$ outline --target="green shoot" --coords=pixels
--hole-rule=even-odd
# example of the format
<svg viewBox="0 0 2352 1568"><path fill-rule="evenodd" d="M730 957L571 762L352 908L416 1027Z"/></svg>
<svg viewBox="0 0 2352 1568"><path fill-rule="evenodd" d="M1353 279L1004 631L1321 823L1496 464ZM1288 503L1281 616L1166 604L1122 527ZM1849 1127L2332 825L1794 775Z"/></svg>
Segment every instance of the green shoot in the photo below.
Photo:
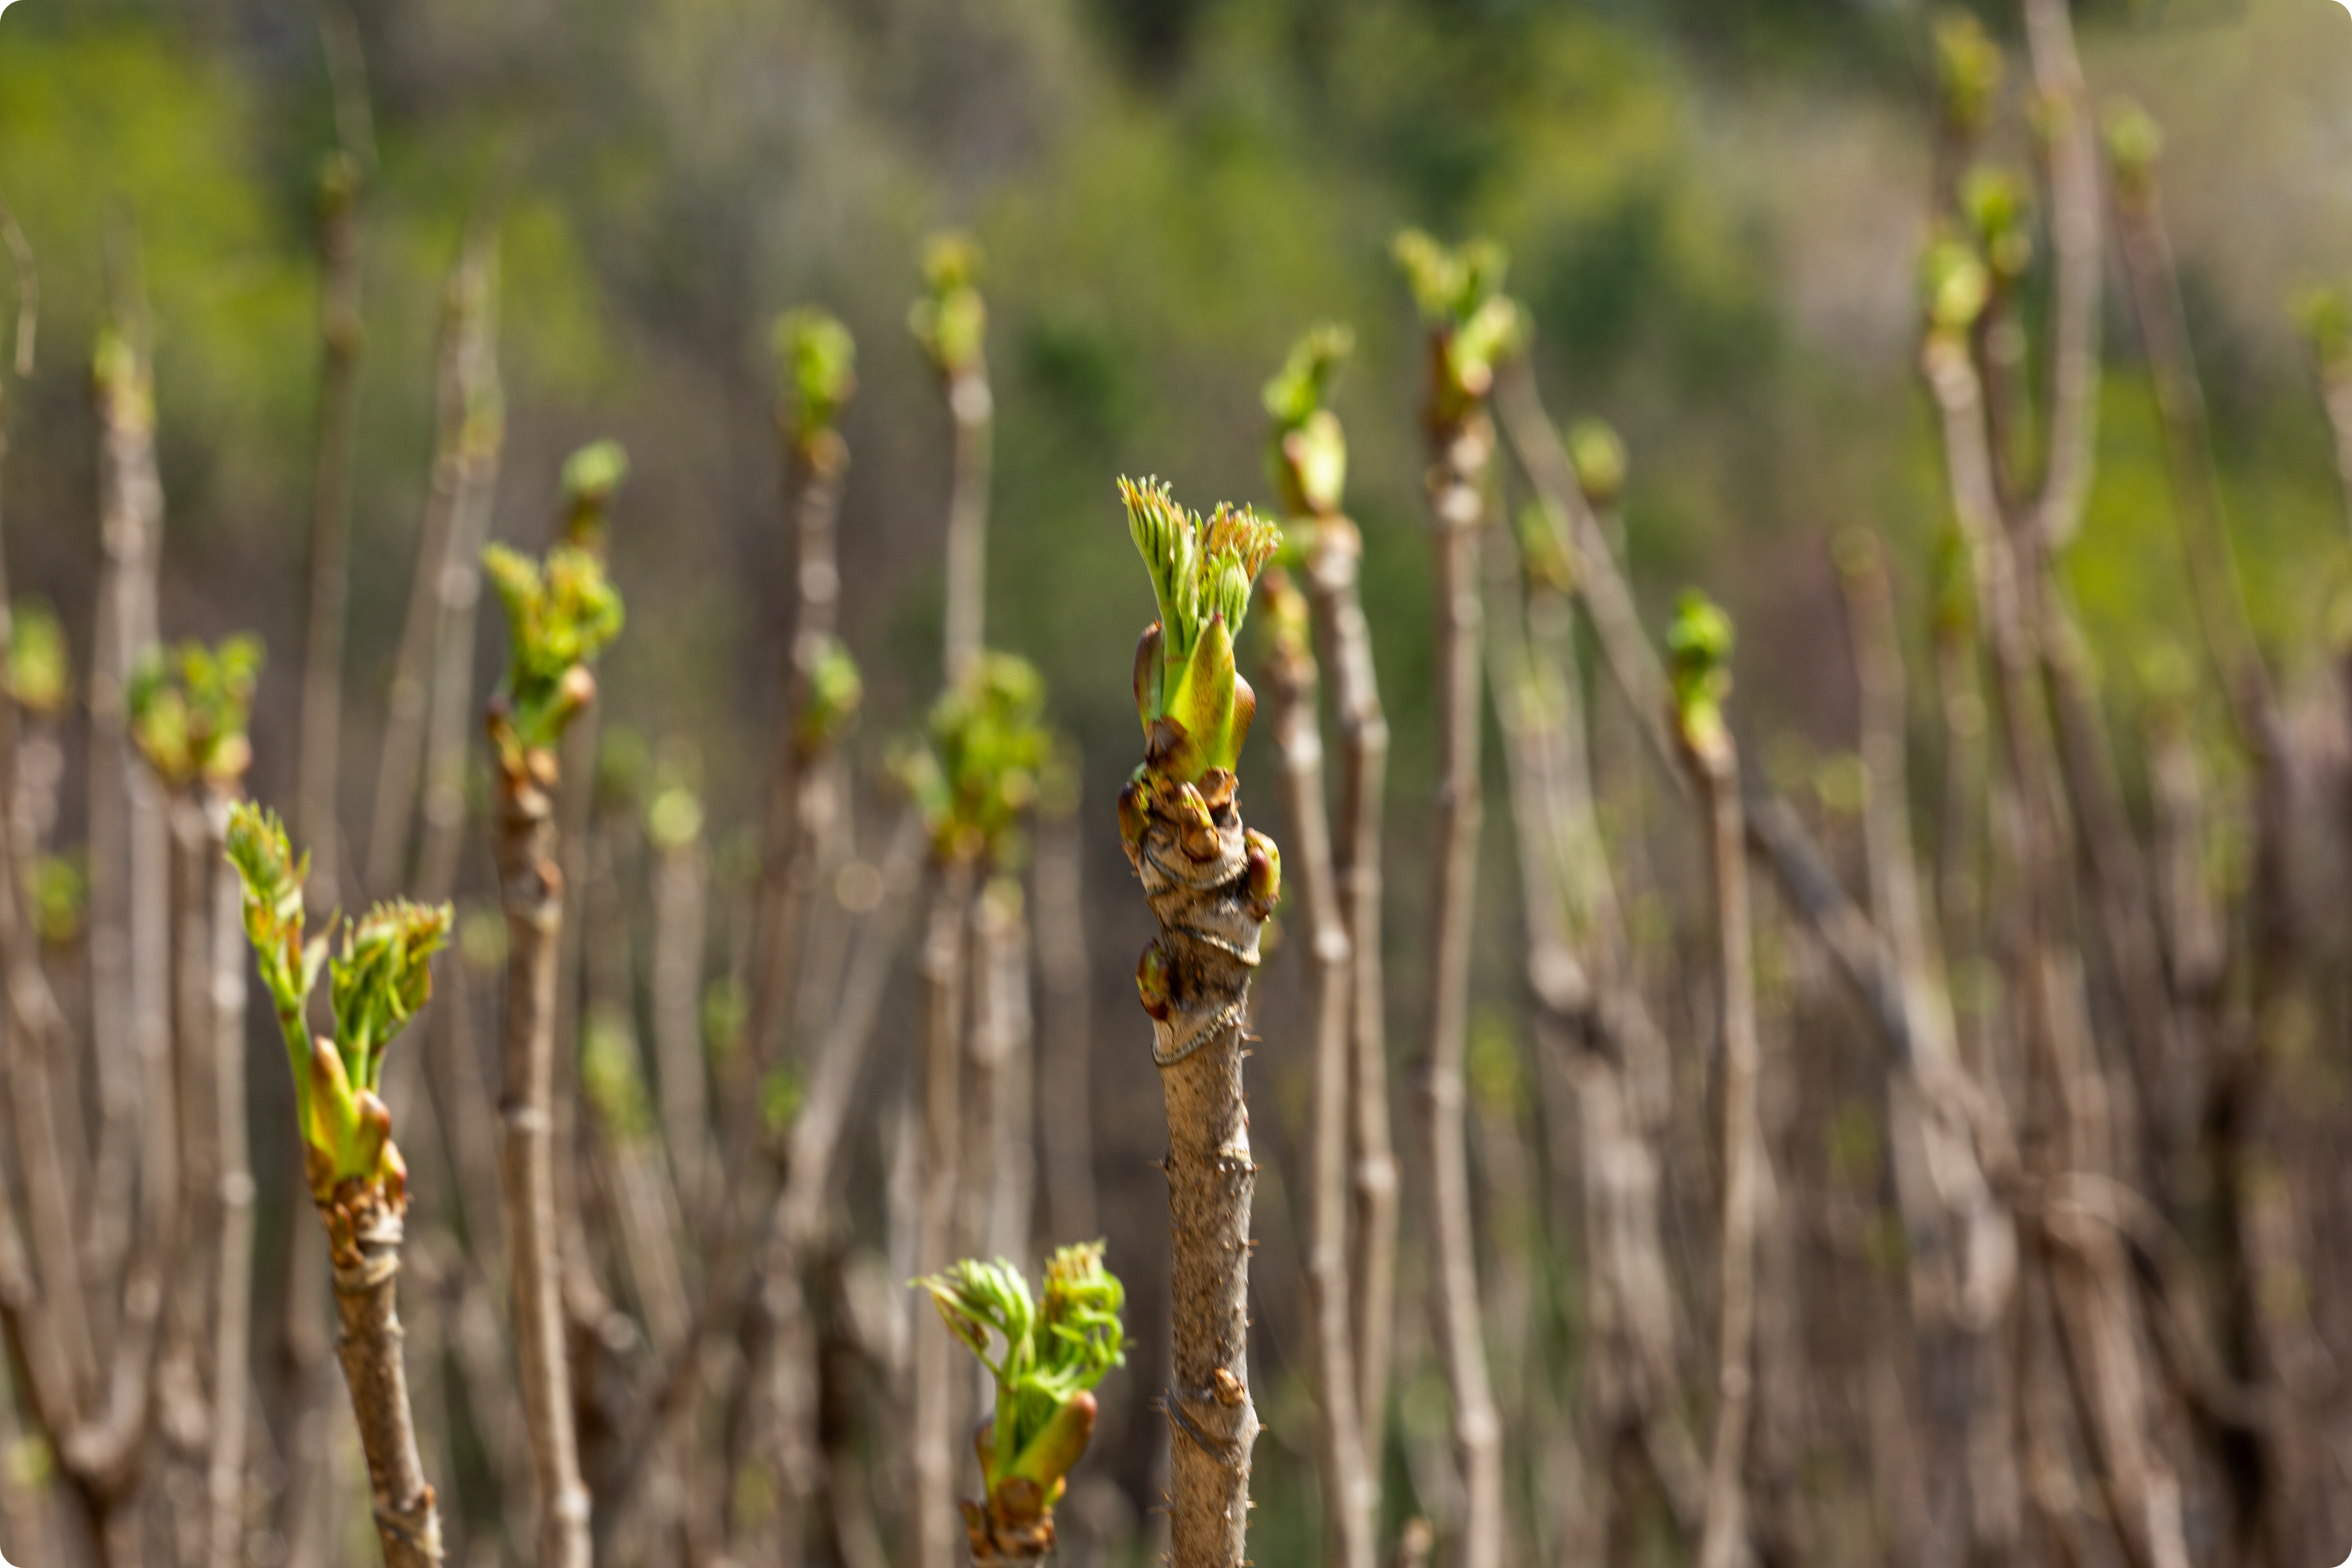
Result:
<svg viewBox="0 0 2352 1568"><path fill-rule="evenodd" d="M564 542L602 554L604 549L610 503L630 470L625 452L619 443L609 439L596 442L574 451L562 466L561 481L565 502Z"/></svg>
<svg viewBox="0 0 2352 1568"><path fill-rule="evenodd" d="M510 773L520 773L530 752L551 749L572 716L593 696L594 685L587 667L623 626L624 608L618 593L608 583L601 562L588 551L562 543L550 552L543 565L503 545L486 548L482 562L509 615L511 651L497 736L502 763Z"/></svg>
<svg viewBox="0 0 2352 1568"><path fill-rule="evenodd" d="M61 713L73 698L72 662L61 622L46 600L28 598L19 601L13 612L11 637L6 650L5 680L9 696L26 712L50 718Z"/></svg>
<svg viewBox="0 0 2352 1568"><path fill-rule="evenodd" d="M772 331L772 343L793 398L786 419L795 442L804 448L832 429L856 389L855 342L845 326L831 314L814 307L802 307L779 316Z"/></svg>
<svg viewBox="0 0 2352 1568"><path fill-rule="evenodd" d="M1622 495L1629 470L1629 457L1622 439L1612 426L1599 419L1585 419L1571 426L1566 433L1566 447L1580 489L1593 508L1606 509L1614 505Z"/></svg>
<svg viewBox="0 0 2352 1568"><path fill-rule="evenodd" d="M968 235L950 231L933 236L927 243L923 266L926 293L908 309L908 328L939 374L949 380L978 368L983 353L986 316L984 302L976 286L981 259L979 249Z"/></svg>
<svg viewBox="0 0 2352 1568"><path fill-rule="evenodd" d="M978 1445L991 1503L999 1507L1034 1488L1036 1508L1048 1512L1064 1489L1064 1479L1090 1439L1095 1406L1090 1392L1112 1368L1123 1365L1123 1285L1103 1267L1103 1242L1062 1247L1048 1260L1042 1302L1034 1299L1019 1269L1009 1261L964 1260L913 1284L929 1292L949 1329L971 1350L995 1380L994 1415Z"/></svg>
<svg viewBox="0 0 2352 1568"><path fill-rule="evenodd" d="M1980 134L1988 124L2000 90L2003 67L2000 47L1987 35L1980 22L1972 13L1956 8L1938 16L1934 31L1938 97L1947 125L1957 134L1970 140Z"/></svg>
<svg viewBox="0 0 2352 1568"><path fill-rule="evenodd" d="M215 650L193 640L166 654L153 649L133 672L127 691L133 742L165 784L177 788L201 782L225 784L242 776L252 756L247 731L252 700L262 665L262 645L249 635L228 637Z"/></svg>
<svg viewBox="0 0 2352 1568"><path fill-rule="evenodd" d="M1325 323L1311 329L1295 342L1283 367L1265 386L1262 398L1273 423L1268 468L1284 508L1291 516L1318 515L1338 510L1344 488L1347 457L1344 435L1336 416L1324 406L1339 368L1353 352L1353 333L1345 326Z"/></svg>
<svg viewBox="0 0 2352 1568"><path fill-rule="evenodd" d="M1528 326L1518 306L1500 290L1507 268L1507 252L1492 240L1473 239L1451 250L1417 228L1402 232L1392 243L1392 255L1405 274L1422 317L1435 337L1441 374L1433 413L1444 422L1459 419L1488 394L1496 367L1523 348Z"/></svg>
<svg viewBox="0 0 2352 1568"><path fill-rule="evenodd" d="M379 905L343 930L341 953L330 957L330 931L307 940L301 889L309 860L295 857L276 815L244 802L231 807L226 854L243 886L246 930L289 1051L307 1173L314 1198L323 1204L347 1181L383 1184L396 1205L404 1201L404 1168L390 1139L390 1113L379 1096L384 1048L430 997L429 959L447 940L453 913L446 904L427 909L400 900ZM329 973L336 1038L311 1037L307 1022L308 1002L322 969Z"/></svg>
<svg viewBox="0 0 2352 1568"><path fill-rule="evenodd" d="M838 638L828 636L819 641L808 670L805 701L797 718L797 740L804 753L815 752L837 738L854 718L863 700L862 676L853 656Z"/></svg>
<svg viewBox="0 0 2352 1568"><path fill-rule="evenodd" d="M976 660L966 677L940 698L930 712L924 742L901 746L892 766L922 816L936 857L942 862L1011 864L1020 858L1019 823L1037 798L1039 778L1049 759L1053 737L1044 722L1045 695L1042 680L1029 662L1009 654L988 652Z"/></svg>
<svg viewBox="0 0 2352 1568"><path fill-rule="evenodd" d="M1255 579L1282 543L1279 530L1248 510L1220 505L1207 520L1176 503L1163 483L1118 480L1133 538L1151 576L1160 617L1138 648L1135 691L1152 768L1178 783L1194 783L1211 768L1233 769L1255 714L1255 695L1234 670L1234 640L1244 624Z"/></svg>
<svg viewBox="0 0 2352 1568"><path fill-rule="evenodd" d="M1736 635L1729 616L1697 589L1685 589L1679 601L1676 614L1667 634L1671 681L1677 720L1687 744L1704 759L1717 757L1729 740L1721 708L1732 687L1729 662Z"/></svg>

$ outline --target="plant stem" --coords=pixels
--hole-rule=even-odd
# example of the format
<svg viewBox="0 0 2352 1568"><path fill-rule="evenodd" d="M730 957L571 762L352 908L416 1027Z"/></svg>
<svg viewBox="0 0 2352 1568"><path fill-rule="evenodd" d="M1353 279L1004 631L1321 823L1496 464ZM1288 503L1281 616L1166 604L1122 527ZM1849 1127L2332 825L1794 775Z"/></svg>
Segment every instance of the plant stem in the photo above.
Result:
<svg viewBox="0 0 2352 1568"><path fill-rule="evenodd" d="M1456 425L1436 431L1429 498L1437 529L1439 773L1434 814L1435 860L1431 911L1433 986L1422 1111L1430 1173L1430 1221L1439 1356L1454 1402L1454 1443L1467 1498L1458 1559L1461 1568L1498 1568L1503 1549L1503 1482L1500 1426L1493 1402L1481 1325L1466 1143L1464 1071L1480 821L1481 644L1479 546L1485 507L1481 488L1494 445L1494 428L1483 411L1474 411Z"/></svg>
<svg viewBox="0 0 2352 1568"><path fill-rule="evenodd" d="M1056 1238L1099 1236L1095 1177L1091 1081L1093 1037L1084 881L1084 844L1078 830L1082 805L1074 787L1067 801L1043 805L1032 883L1035 890L1037 952L1043 994L1040 1145L1048 1227Z"/></svg>
<svg viewBox="0 0 2352 1568"><path fill-rule="evenodd" d="M1727 734L1695 742L1690 757L1706 802L1715 897L1721 994L1723 1155L1724 1182L1720 1254L1716 1422L1710 1454L1703 1532L1697 1559L1700 1568L1734 1568L1747 1559L1750 1531L1745 1477L1756 1363L1756 1268L1760 1207L1769 1178L1759 1113L1760 1059L1757 1036L1746 857L1737 760Z"/></svg>
<svg viewBox="0 0 2352 1568"><path fill-rule="evenodd" d="M347 1245L340 1235L332 1249L334 1293L342 1331L337 1346L369 1473L375 1521L387 1568L437 1568L443 1553L435 1489L425 1480L408 1394L395 1296L404 1230L401 1215L378 1198L352 1223ZM340 1230L345 1221L329 1221Z"/></svg>
<svg viewBox="0 0 2352 1568"><path fill-rule="evenodd" d="M319 903L335 904L341 886L341 839L336 813L341 731L341 682L349 584L349 517L356 420L357 365L362 342L359 210L363 175L355 155L346 148L322 175L318 239L322 275L320 329L322 342L308 570L308 600L299 744L297 833L311 848L311 899Z"/></svg>
<svg viewBox="0 0 2352 1568"><path fill-rule="evenodd" d="M971 868L960 860L939 868L921 963L928 1020L922 1074L922 1195L917 1267L928 1275L945 1267L954 1252L958 1192L963 1178L960 1157L962 1115L961 1074ZM952 1568L956 1560L954 1497L956 1416L965 1382L956 1372L957 1347L943 1323L927 1321L917 1324L913 1430L915 1561L917 1568Z"/></svg>
<svg viewBox="0 0 2352 1568"><path fill-rule="evenodd" d="M221 1218L215 1331L211 1443L207 1467L206 1568L238 1568L244 1560L244 1518L256 1187L250 1168L245 1070L246 957L240 922L241 900L236 879L225 868L228 798L218 791L205 800L205 823L213 882L209 995Z"/></svg>
<svg viewBox="0 0 2352 1568"><path fill-rule="evenodd" d="M504 1051L502 1180L516 1343L537 1494L537 1561L542 1568L587 1568L591 1502L580 1475L559 1270L556 1197L551 1150L555 997L562 905L551 795L539 779L514 776L500 769L498 857L509 936ZM547 775L554 773L552 756L539 752Z"/></svg>
<svg viewBox="0 0 2352 1568"><path fill-rule="evenodd" d="M457 285L467 302L455 369L464 416L450 524L436 574L429 694L421 777L423 832L415 885L422 902L446 900L456 884L467 812L465 777L473 711L471 690L481 584L480 552L488 534L503 448L503 395L497 357L496 329L499 251L495 232L486 232L461 262Z"/></svg>
<svg viewBox="0 0 2352 1568"><path fill-rule="evenodd" d="M837 621L839 584L835 535L848 462L848 448L836 433L824 428L809 440L788 443L783 505L795 539L795 620L784 679L783 710L776 728L761 841L762 854L751 942L750 1004L744 1062L754 1076L770 1063L779 1045L777 1036L793 1014L802 936L815 879L813 849L830 832L838 807L826 763L831 749L803 744L802 719L812 699L811 679Z"/></svg>
<svg viewBox="0 0 2352 1568"><path fill-rule="evenodd" d="M1374 1568L1373 1488L1367 1468L1349 1322L1348 1236L1350 1045L1349 1005L1353 963L1334 869L1324 791L1323 752L1316 700L1317 666L1304 647L1277 647L1267 668L1280 781L1315 995L1315 1043L1309 1161L1309 1235L1305 1273L1310 1305L1314 1364L1318 1393L1318 1458L1322 1471L1325 1560L1329 1568Z"/></svg>
<svg viewBox="0 0 2352 1568"><path fill-rule="evenodd" d="M1335 868L1351 953L1349 1137L1352 1190L1349 1221L1350 1328L1366 1465L1377 1504L1393 1330L1399 1184L1391 1127L1381 927L1383 795L1390 733L1379 692L1369 626L1360 596L1361 534L1348 519L1335 516L1317 520L1317 543L1307 563L1307 584L1332 688L1342 758L1332 839Z"/></svg>
<svg viewBox="0 0 2352 1568"><path fill-rule="evenodd" d="M984 364L977 362L951 374L945 393L954 431L951 489L945 547L944 681L952 689L982 649L985 601L986 533L992 448L992 398Z"/></svg>
<svg viewBox="0 0 2352 1568"><path fill-rule="evenodd" d="M451 568L453 536L461 500L467 494L478 364L488 310L484 237L470 232L444 291L436 375L436 431L427 500L395 665L389 690L365 867L370 889L385 890L404 884L432 693L433 659L446 612L441 584Z"/></svg>

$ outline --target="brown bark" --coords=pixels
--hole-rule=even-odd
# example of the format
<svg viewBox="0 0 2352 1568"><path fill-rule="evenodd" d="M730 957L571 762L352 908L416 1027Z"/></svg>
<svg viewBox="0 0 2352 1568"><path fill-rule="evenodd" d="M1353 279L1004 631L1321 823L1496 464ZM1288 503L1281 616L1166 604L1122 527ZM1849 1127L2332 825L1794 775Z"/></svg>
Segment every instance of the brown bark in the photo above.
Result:
<svg viewBox="0 0 2352 1568"><path fill-rule="evenodd" d="M1171 1562L1174 1568L1240 1568L1244 1562L1251 1456L1260 1428L1248 1381L1248 1265L1255 1174L1244 1086L1247 998L1263 917L1247 900L1248 861L1239 808L1227 786L1209 796L1216 831L1213 847L1196 837L1189 847L1167 811L1152 800L1143 837L1129 851L1160 931L1153 950L1166 973L1168 1004L1153 1020L1153 1060L1160 1072L1169 1127L1168 1176L1171 1237L1171 1385L1161 1404L1171 1428ZM1213 847L1214 853L1196 859L1191 849Z"/></svg>
<svg viewBox="0 0 2352 1568"><path fill-rule="evenodd" d="M425 1479L411 1412L395 1297L404 1230L402 1217L378 1190L331 1218L322 1207L321 1219L331 1226L334 1294L342 1331L337 1348L366 1461L375 1523L388 1568L435 1568L443 1553L436 1492Z"/></svg>

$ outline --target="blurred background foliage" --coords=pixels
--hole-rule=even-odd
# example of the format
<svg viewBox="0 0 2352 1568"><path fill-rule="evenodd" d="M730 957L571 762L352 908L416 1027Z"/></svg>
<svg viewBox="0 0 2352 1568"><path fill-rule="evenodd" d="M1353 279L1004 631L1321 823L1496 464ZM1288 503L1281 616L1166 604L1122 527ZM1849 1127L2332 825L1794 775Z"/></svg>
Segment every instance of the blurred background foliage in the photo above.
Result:
<svg viewBox="0 0 2352 1568"><path fill-rule="evenodd" d="M868 673L856 750L871 763L923 712L936 667L948 419L905 318L929 231L965 226L981 243L1000 430L988 584L990 643L1034 660L1086 758L1098 889L1122 884L1108 802L1138 748L1126 693L1129 648L1149 612L1110 483L1118 472L1166 476L1187 501L1266 500L1258 386L1306 324L1349 321L1360 350L1338 386L1395 753L1398 921L1413 920L1430 769L1428 548L1421 504L1417 330L1386 241L1403 224L1503 240L1554 416L1608 418L1632 452L1625 525L1633 574L1653 610L1696 582L1740 620L1736 726L1847 746L1852 700L1826 541L1856 522L1893 537L1908 624L1918 636L1944 486L1912 362L1929 164L1929 10L1908 0L509 0L361 8L381 163L368 196L344 820L361 822L428 474L437 301L467 222L493 211L504 239L499 325L509 432L496 531L536 550L554 529L558 459L586 438L617 437L633 459L611 546L631 630L604 665L609 726L695 744L722 846L751 822L786 631L769 322L803 301L835 310L860 341L843 535L844 634ZM172 639L257 629L273 649L255 717L257 795L289 798L316 362L315 169L334 132L316 16L301 5L25 0L0 20L0 181L41 261L41 363L14 415L5 500L15 585L53 599L86 658L96 565L96 431L84 373L111 275L139 278L152 309L166 522L163 629ZM2301 288L2352 273L2352 22L2332 0L2110 0L2079 8L2094 94L2134 93L2167 128L2166 186L2226 490L2262 632L2292 677L2347 573L2327 431L2286 307ZM2112 300L2095 490L2069 571L2104 676L2128 708L2143 656L2189 627L2147 384ZM1289 1560L1308 1436L1299 1394L1269 1401L1260 1560ZM1106 1148L1156 1152L1160 1131L1139 1031L1133 1056L1102 1089ZM1150 1337L1155 1237L1113 1238ZM1295 1124L1306 1092L1298 1063L1268 1061L1262 1093ZM1144 936L1127 899L1103 906L1108 950ZM1399 973L1399 1023L1420 1016L1418 976ZM1140 1156L1105 1182L1156 1193ZM1514 961L1499 942L1480 963L1507 988ZM1515 892L1498 876L1484 883L1498 922Z"/></svg>

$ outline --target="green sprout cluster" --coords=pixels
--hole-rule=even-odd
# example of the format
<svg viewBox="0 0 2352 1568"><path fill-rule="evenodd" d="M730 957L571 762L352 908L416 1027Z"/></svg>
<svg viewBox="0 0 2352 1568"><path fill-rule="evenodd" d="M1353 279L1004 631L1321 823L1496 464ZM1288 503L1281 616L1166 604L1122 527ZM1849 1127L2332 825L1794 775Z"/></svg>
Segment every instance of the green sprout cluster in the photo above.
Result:
<svg viewBox="0 0 2352 1568"><path fill-rule="evenodd" d="M2152 193L2155 166L2162 152L2163 133L2155 120L2137 105L2126 100L2113 107L2104 124L2104 137L2113 170L2117 198L2126 203L2144 202Z"/></svg>
<svg viewBox="0 0 2352 1568"><path fill-rule="evenodd" d="M152 429L155 414L151 372L137 345L120 324L110 322L100 329L93 352L92 380L102 415L108 426L126 429Z"/></svg>
<svg viewBox="0 0 2352 1568"><path fill-rule="evenodd" d="M1344 325L1323 323L1309 330L1295 342L1282 368L1264 385L1263 403L1273 423L1268 458L1270 475L1286 512L1293 517L1326 515L1339 510L1346 479L1347 453L1344 434L1337 416L1325 405L1339 369L1354 351L1354 334Z"/></svg>
<svg viewBox="0 0 2352 1568"><path fill-rule="evenodd" d="M5 655L5 678L9 696L28 713L51 718L62 712L71 700L74 688L71 658L61 621L46 600L28 598L18 601L13 611L10 637Z"/></svg>
<svg viewBox="0 0 2352 1568"><path fill-rule="evenodd" d="M2032 220L2029 188L2015 172L1989 163L1971 168L1961 184L1958 200L1960 213L1970 238L1999 284L2006 289L2023 279L2032 258Z"/></svg>
<svg viewBox="0 0 2352 1568"><path fill-rule="evenodd" d="M1255 694L1234 668L1234 638L1244 622L1254 581L1282 543L1280 531L1247 509L1221 505L1206 520L1174 501L1166 485L1152 479L1139 485L1123 478L1118 482L1133 541L1151 574L1159 617L1139 642L1133 679L1139 716L1147 736L1149 766L1177 784L1196 783L1209 769L1233 769L1255 715Z"/></svg>
<svg viewBox="0 0 2352 1568"><path fill-rule="evenodd" d="M926 245L923 264L925 292L908 310L908 328L941 377L950 379L976 371L982 358L986 319L985 304L976 286L982 262L979 248L968 235L951 230L931 237Z"/></svg>
<svg viewBox="0 0 2352 1568"><path fill-rule="evenodd" d="M251 758L247 731L251 706L264 656L257 638L237 635L211 648L191 640L168 653L152 650L133 673L127 689L133 742L160 778L175 789L199 783L226 784L243 776Z"/></svg>
<svg viewBox="0 0 2352 1568"><path fill-rule="evenodd" d="M431 997L428 959L446 942L453 921L450 905L420 906L400 899L378 904L357 921L343 924L338 950L331 917L328 931L306 939L302 887L309 858L293 856L283 826L274 814L242 802L232 809L226 848L243 886L246 930L289 1051L307 1175L315 1200L329 1205L347 1182L383 1187L396 1208L404 1204L405 1170L391 1140L390 1112L378 1094L385 1048ZM335 1029L333 1039L312 1037L306 1019L310 998L322 970L327 973Z"/></svg>
<svg viewBox="0 0 2352 1568"><path fill-rule="evenodd" d="M520 774L530 753L552 749L571 718L593 698L594 686L586 668L620 630L625 617L622 602L595 554L573 545L560 544L550 551L543 564L501 544L486 548L482 562L509 616L511 650L497 736L502 765Z"/></svg>
<svg viewBox="0 0 2352 1568"><path fill-rule="evenodd" d="M1591 506L1604 510L1613 507L1622 496L1631 466L1628 452L1615 428L1600 419L1583 419L1568 428L1565 443L1580 488Z"/></svg>
<svg viewBox="0 0 2352 1568"><path fill-rule="evenodd" d="M1042 679L1029 662L1011 654L986 651L932 707L923 742L901 746L892 766L921 814L937 858L943 863L1013 863L1020 854L1020 822L1036 799L1040 774L1048 763L1053 740L1044 721L1045 691Z"/></svg>
<svg viewBox="0 0 2352 1568"><path fill-rule="evenodd" d="M1729 616L1696 588L1684 590L1666 636L1670 662L1670 677L1677 720L1686 742L1704 758L1717 754L1729 739L1721 707L1731 688L1730 659L1736 635Z"/></svg>
<svg viewBox="0 0 2352 1568"><path fill-rule="evenodd" d="M805 448L831 431L856 390L855 342L846 327L832 314L815 307L800 307L782 314L772 329L772 343L791 400L782 417L796 444Z"/></svg>
<svg viewBox="0 0 2352 1568"><path fill-rule="evenodd" d="M609 511L612 500L630 470L625 450L618 442L607 439L594 442L573 452L562 468L561 481L565 505L564 538L568 543L603 554Z"/></svg>
<svg viewBox="0 0 2352 1568"><path fill-rule="evenodd" d="M1407 229L1392 241L1392 255L1404 273L1424 323L1432 328L1440 374L1433 414L1443 424L1460 419L1489 393L1496 367L1523 346L1528 324L1516 302L1501 292L1507 259L1504 247L1488 239L1473 239L1451 249L1419 229Z"/></svg>
<svg viewBox="0 0 2352 1568"><path fill-rule="evenodd" d="M1103 1266L1103 1243L1062 1247L1047 1263L1042 1301L1033 1298L1020 1269L1008 1261L964 1260L914 1284L929 1291L950 1331L971 1350L995 1381L994 1411L975 1439L988 1499L963 1505L977 1556L996 1539L1042 1528L1043 1543L1052 1543L1050 1511L1066 1489L1066 1477L1090 1440L1097 1410L1091 1391L1111 1369L1124 1364L1123 1285Z"/></svg>
<svg viewBox="0 0 2352 1568"><path fill-rule="evenodd" d="M804 699L796 719L796 739L804 755L819 750L834 742L851 722L863 701L862 672L844 642L828 635L817 640L806 668Z"/></svg>
<svg viewBox="0 0 2352 1568"><path fill-rule="evenodd" d="M2322 375L2333 381L2352 370L2352 299L2343 288L2321 286L2307 292L2296 304L2296 324L2309 344Z"/></svg>
<svg viewBox="0 0 2352 1568"><path fill-rule="evenodd" d="M1983 260L1969 244L1947 237L1931 243L1923 257L1920 272L1922 300L1930 331L1940 338L1964 337L1985 310L1990 297L1992 279Z"/></svg>
<svg viewBox="0 0 2352 1568"><path fill-rule="evenodd" d="M2000 47L1988 36L1978 17L1971 12L1956 8L1940 15L1933 27L1938 98L1948 128L1959 136L1973 141L1989 126L2001 84L2003 67Z"/></svg>

